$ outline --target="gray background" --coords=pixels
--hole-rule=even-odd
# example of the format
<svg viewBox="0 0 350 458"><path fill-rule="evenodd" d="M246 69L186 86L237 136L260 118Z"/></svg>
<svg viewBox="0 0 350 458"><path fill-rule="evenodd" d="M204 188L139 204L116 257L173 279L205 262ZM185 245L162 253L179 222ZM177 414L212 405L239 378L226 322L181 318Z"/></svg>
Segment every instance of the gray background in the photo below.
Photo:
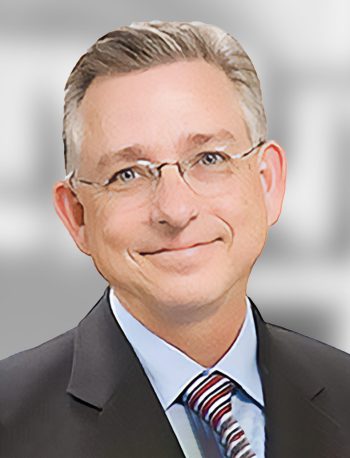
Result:
<svg viewBox="0 0 350 458"><path fill-rule="evenodd" d="M346 0L312 0L296 2L292 0L193 1L108 1L90 2L79 0L59 3L45 0L18 1L2 0L0 6L0 101L1 132L0 139L0 288L0 357L34 346L76 325L103 293L105 282L96 272L90 259L79 252L55 214L52 203L52 186L55 181L64 177L61 129L64 84L75 62L97 38L118 26L139 20L198 20L219 25L239 39L254 62L261 80L269 124L270 137L280 142L287 151L289 162L288 185L284 210L279 223L271 231L264 254L255 266L248 291L261 310L264 318L319 339L350 352L349 318L350 292L349 278L350 268L350 186L349 181L350 159L350 3Z"/></svg>

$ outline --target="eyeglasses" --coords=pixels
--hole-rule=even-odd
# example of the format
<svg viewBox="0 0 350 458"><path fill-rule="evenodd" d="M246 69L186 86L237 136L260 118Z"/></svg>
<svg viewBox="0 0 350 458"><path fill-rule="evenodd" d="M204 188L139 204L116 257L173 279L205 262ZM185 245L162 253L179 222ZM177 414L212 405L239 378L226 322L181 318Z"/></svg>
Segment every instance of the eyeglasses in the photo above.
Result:
<svg viewBox="0 0 350 458"><path fill-rule="evenodd" d="M243 160L256 153L266 140L261 140L247 151L239 153L231 153L229 146L218 146L204 152L194 154L183 160L172 163L157 163L144 160L138 160L120 165L111 177L100 182L96 182L74 176L76 171L71 172L66 178L74 191L79 185L85 185L115 193L118 199L126 201L127 203L147 201L156 188L161 176L162 168L166 165L176 165L182 177L187 184L195 193L205 196L216 196L226 192L233 178L239 174Z"/></svg>

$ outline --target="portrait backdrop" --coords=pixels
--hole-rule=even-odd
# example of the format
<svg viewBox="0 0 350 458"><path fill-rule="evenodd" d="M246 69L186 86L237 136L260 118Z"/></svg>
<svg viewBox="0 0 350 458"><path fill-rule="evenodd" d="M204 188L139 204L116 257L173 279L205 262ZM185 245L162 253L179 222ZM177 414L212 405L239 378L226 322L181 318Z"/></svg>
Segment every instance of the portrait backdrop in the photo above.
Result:
<svg viewBox="0 0 350 458"><path fill-rule="evenodd" d="M64 85L75 63L97 38L119 26L146 20L195 20L217 25L236 37L251 58L261 81L269 129L269 138L276 140L286 149L288 161L287 191L280 221L271 229L265 251L254 268L247 292L258 305L265 319L318 339L350 353L350 151L350 4L345 0L311 0L303 3L286 0L207 1L201 0L171 2L132 0L125 2L115 0L62 2L35 0L30 2L3 0L0 7L1 102L0 233L1 292L0 313L0 358L39 344L75 326L101 296L106 283L98 274L91 260L79 251L55 213L52 201L52 188L55 181L64 177L63 144L61 140Z"/></svg>

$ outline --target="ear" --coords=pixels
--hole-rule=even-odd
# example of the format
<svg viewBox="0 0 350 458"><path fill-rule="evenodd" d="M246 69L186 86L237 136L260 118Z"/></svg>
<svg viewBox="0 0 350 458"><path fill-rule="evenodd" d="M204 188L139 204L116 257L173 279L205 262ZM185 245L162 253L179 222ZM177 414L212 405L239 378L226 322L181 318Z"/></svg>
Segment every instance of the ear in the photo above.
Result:
<svg viewBox="0 0 350 458"><path fill-rule="evenodd" d="M66 182L58 182L53 189L55 209L59 217L74 240L80 250L85 254L90 255L88 247L86 229L84 221L84 207L79 201L77 196Z"/></svg>
<svg viewBox="0 0 350 458"><path fill-rule="evenodd" d="M277 222L281 212L285 188L287 164L285 152L282 147L273 141L269 141L263 144L259 153L261 158L259 165L259 169L260 177L263 189L265 204L267 212L268 224L270 226Z"/></svg>

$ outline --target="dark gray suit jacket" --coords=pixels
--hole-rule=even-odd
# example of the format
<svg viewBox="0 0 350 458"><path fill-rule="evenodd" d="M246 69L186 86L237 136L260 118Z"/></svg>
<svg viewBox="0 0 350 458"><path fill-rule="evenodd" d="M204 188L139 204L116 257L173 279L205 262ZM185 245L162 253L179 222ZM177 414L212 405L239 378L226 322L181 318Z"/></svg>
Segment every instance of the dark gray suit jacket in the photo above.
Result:
<svg viewBox="0 0 350 458"><path fill-rule="evenodd" d="M107 290L102 298L77 327L35 348L10 357L0 362L0 458L179 458L184 456L163 410L135 354L115 320L109 306ZM339 458L350 457L350 355L306 337L264 322L254 305L253 312L258 334L258 363L263 385L266 419L266 457L271 458Z"/></svg>

